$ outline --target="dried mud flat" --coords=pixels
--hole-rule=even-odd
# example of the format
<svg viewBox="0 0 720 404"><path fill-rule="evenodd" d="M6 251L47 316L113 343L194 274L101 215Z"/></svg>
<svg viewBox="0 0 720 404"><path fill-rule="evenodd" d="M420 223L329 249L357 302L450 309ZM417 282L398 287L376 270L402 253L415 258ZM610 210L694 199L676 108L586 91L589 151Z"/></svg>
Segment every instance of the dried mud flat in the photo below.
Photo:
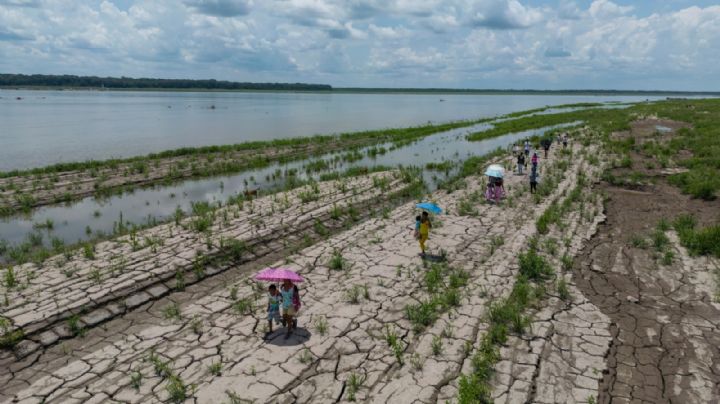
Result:
<svg viewBox="0 0 720 404"><path fill-rule="evenodd" d="M720 265L715 258L691 257L681 245L675 231L666 231L670 243L645 246L636 241L638 237L650 238L656 225L663 219L670 220L681 213L691 213L702 221L716 220L720 207L718 202L693 200L665 182L662 169L644 171L655 178L654 183L647 183L639 190L604 185L602 189L610 196L606 210L607 220L599 228L598 234L583 250L573 272L578 287L611 321L611 348L607 358L608 367L599 392L599 403L720 403L720 306L717 302L717 275ZM676 129L685 125L651 118L633 125L630 136L642 139L658 125ZM669 250L674 258L671 263L660 261ZM643 158L635 154L633 164L643 166Z"/></svg>
<svg viewBox="0 0 720 404"><path fill-rule="evenodd" d="M379 173L346 185L355 191L340 192L336 183L321 184L317 200L302 204L292 193L282 214L276 210L283 197L256 202L254 213L231 207L226 223L215 223L211 242L177 224L147 230L148 240L163 239L134 251L128 238L99 247L95 259L57 257L42 271L27 265L19 273L38 272L25 290L12 297L17 306L1 314L29 331L14 353L0 352L0 402L195 402L199 403L242 402L318 403L346 401L411 403L457 402L460 377L473 371L473 355L489 328L488 309L509 295L519 275L518 256L532 242L555 269L556 279L547 282L545 296L531 309L532 323L527 333L512 333L501 351L491 383L494 402L613 402L642 400L646 390L660 391L675 402L711 402L717 395L717 308L712 299L711 261L689 257L669 234L678 257L670 268L652 269L625 262L621 245L626 238L616 211L625 208L639 224L641 212L623 206L612 192L605 213L598 187L600 175L609 160L596 147L575 141L565 154L554 148L548 159L541 159L541 178L556 183L546 197L537 199L528 193L527 177L509 174L506 181L509 198L499 205L481 203L484 179L468 176L466 187L449 194L441 190L429 196L447 211L436 219L430 242L431 251L468 276L456 306L436 313L424 328L408 320L406 307L428 301L430 293L423 280L434 267L421 259L411 231L415 210L412 202L346 222L337 231L318 238L316 222L332 228L336 206L353 206L365 212L405 184L396 173ZM265 265L293 267L307 279L301 286L303 302L297 333L284 340L282 327L265 338L264 294L249 277ZM201 277L194 270L199 257L222 258L221 240L243 239L241 260L207 265ZM540 233L535 223L549 207L570 201L562 220ZM77 276L67 277L63 270L82 263ZM658 388L652 389L653 368L660 374ZM117 267L119 255L133 258L124 260L121 271ZM104 275L98 283L93 271L99 267ZM591 136L591 131L583 130L574 136ZM623 386L629 386L631 393L624 397ZM637 334L658 326L660 331ZM568 290L554 286L562 280Z"/></svg>

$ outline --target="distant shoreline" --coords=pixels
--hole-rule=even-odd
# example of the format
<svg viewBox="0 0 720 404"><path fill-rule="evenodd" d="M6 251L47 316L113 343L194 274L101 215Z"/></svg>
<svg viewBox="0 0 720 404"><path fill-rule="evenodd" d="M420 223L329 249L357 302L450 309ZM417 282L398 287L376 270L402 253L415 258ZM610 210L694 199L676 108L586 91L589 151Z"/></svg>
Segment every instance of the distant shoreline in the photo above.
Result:
<svg viewBox="0 0 720 404"><path fill-rule="evenodd" d="M234 89L200 88L110 88L88 87L48 86L0 86L0 90L25 91L74 91L97 92L186 92L191 93L204 92L227 93L297 93L320 94L411 94L440 95L444 94L451 95L547 95L570 96L574 95L581 96L668 96L672 97L693 96L707 96L716 97L720 96L720 91L713 92L634 90L511 90L489 89L436 89L394 88L333 88L329 90L299 90L287 89L283 90L271 89L264 90L260 89Z"/></svg>

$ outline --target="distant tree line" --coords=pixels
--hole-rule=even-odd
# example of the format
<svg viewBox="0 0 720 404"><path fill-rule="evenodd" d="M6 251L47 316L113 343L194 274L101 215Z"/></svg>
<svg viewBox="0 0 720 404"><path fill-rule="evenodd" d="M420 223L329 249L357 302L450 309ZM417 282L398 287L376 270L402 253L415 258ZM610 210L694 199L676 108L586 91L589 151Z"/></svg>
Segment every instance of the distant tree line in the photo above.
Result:
<svg viewBox="0 0 720 404"><path fill-rule="evenodd" d="M465 94L530 94L579 95L660 95L709 95L716 96L720 95L720 91L676 91L654 90L644 90L580 89L547 90L525 89L457 89L435 88L373 88L351 87L335 87L332 91L340 92L379 93L393 92L402 93L427 93L450 94L454 93Z"/></svg>
<svg viewBox="0 0 720 404"><path fill-rule="evenodd" d="M113 77L81 76L69 75L48 75L0 74L0 87L34 87L38 86L57 87L94 88L127 89L180 89L257 90L311 91L328 91L333 89L330 85L322 84L288 83L257 83L222 81L212 79L206 80L172 79Z"/></svg>

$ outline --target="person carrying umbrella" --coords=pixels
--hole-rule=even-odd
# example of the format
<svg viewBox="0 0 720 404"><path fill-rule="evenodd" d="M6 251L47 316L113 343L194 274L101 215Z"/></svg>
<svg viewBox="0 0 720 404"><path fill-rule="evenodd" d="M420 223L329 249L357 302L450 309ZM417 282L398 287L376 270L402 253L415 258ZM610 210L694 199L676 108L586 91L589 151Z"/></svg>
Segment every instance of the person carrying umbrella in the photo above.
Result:
<svg viewBox="0 0 720 404"><path fill-rule="evenodd" d="M417 208L423 209L423 213L420 217L420 225L418 231L419 236L418 240L420 245L421 251L421 257L425 257L425 250L426 252L425 244L429 238L429 232L432 227L429 217L428 211L438 215L442 213L442 209L436 204L431 202L425 202L416 204Z"/></svg>
<svg viewBox="0 0 720 404"><path fill-rule="evenodd" d="M426 248L425 244L429 238L429 232L432 227L432 225L430 221L428 212L423 212L421 216L421 220L419 232L420 237L419 238L419 242L421 250L421 257L426 257Z"/></svg>
<svg viewBox="0 0 720 404"><path fill-rule="evenodd" d="M285 279L281 285L280 292L282 296L283 318L285 322L287 331L285 336L285 340L289 338L293 330L296 328L297 324L294 318L298 312L300 304L299 295L299 291L296 285L289 279Z"/></svg>
<svg viewBox="0 0 720 404"><path fill-rule="evenodd" d="M281 281L282 283L279 292L281 296L280 304L282 309L283 322L287 328L285 339L290 337L292 330L297 328L297 322L296 317L301 305L299 289L293 282L301 282L304 280L302 276L289 269L275 268L266 268L258 273L255 277L255 280L275 282ZM272 303L279 300L276 298L269 301L268 314L269 321L272 321L274 313L270 313ZM273 295L272 290L269 295Z"/></svg>

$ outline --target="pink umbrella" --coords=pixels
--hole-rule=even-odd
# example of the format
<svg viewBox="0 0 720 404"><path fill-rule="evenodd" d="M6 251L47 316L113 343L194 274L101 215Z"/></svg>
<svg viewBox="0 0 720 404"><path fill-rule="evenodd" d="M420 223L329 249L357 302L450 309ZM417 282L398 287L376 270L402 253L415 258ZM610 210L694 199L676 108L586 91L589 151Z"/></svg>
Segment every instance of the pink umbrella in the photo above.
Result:
<svg viewBox="0 0 720 404"><path fill-rule="evenodd" d="M259 272L255 277L256 280L264 281L281 282L287 279L293 282L303 282L304 280L302 276L289 269L277 268L266 268Z"/></svg>

